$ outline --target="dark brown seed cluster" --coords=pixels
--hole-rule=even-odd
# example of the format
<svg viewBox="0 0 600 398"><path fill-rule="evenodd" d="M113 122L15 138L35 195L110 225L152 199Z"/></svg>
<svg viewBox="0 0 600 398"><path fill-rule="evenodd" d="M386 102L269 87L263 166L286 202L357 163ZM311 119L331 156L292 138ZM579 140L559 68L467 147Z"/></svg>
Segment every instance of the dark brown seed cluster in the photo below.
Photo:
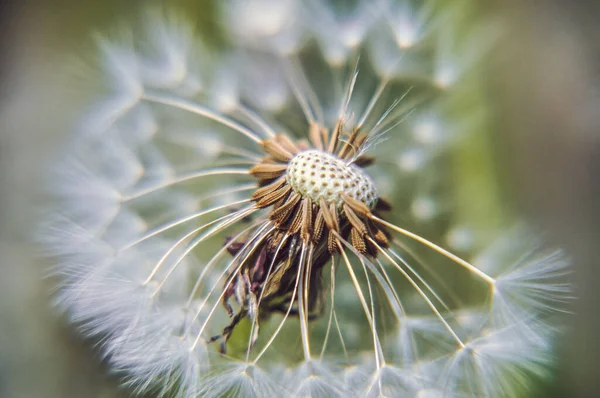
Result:
<svg viewBox="0 0 600 398"><path fill-rule="evenodd" d="M378 248L388 248L388 232L373 221L383 211L391 210L389 204L380 198L374 199L365 195L362 201L343 191L339 192L338 200L328 202L323 196L319 200L296 191L287 180L287 174L290 163L300 153L311 150L320 151L327 157L351 163L353 168L362 168L373 163L373 159L365 156L353 157L367 137L355 130L341 142L341 123L338 123L330 135L328 130L315 124L311 125L309 133L310 143L304 140L295 142L285 135L280 134L261 143L267 155L249 171L258 181L259 186L251 198L258 209L270 209L269 219L273 227L268 235L255 241L227 242L228 250L234 257L235 274L230 275L231 284L226 285L223 303L233 321L220 334L211 340L222 339L225 343L236 324L247 316L255 322L254 334L251 338L251 345L257 339L259 320L269 316L272 312L297 313L298 295L305 293L298 291L298 277L303 278L307 293L303 298L308 319L316 317L322 313L324 304L322 282L322 271L325 265L348 243L361 254L371 257L377 257ZM234 296L240 309L235 313L228 302Z"/></svg>
<svg viewBox="0 0 600 398"><path fill-rule="evenodd" d="M288 182L286 173L293 158L301 152L312 148L305 141L295 143L286 136L278 134L274 139L263 141L263 148L268 155L250 171L258 180L261 187L254 192L252 199L259 208L273 207L269 217L280 234L294 235L298 234L303 242L310 242L317 246L326 242L328 250L332 254L340 250L339 236L351 243L360 253L376 257L377 251L368 238L373 239L381 247L388 247L387 233L372 222L372 215L379 216L379 212L389 210L389 204L381 199L373 200L373 210L363 201L353 198L350 193L339 192L341 206L334 203L329 203L323 198L317 201L312 197L296 192ZM338 123L329 141L327 130L315 125L311 126L309 135L313 149L335 156L340 159L349 159L364 142L366 137L354 131L342 145L340 141L340 128ZM359 167L373 163L372 158L358 157L353 164Z"/></svg>

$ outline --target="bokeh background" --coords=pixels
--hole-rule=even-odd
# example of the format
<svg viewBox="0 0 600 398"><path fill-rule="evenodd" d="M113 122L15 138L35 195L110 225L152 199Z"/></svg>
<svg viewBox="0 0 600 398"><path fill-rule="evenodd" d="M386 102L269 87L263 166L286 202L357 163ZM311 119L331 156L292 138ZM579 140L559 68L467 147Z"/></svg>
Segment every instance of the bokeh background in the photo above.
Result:
<svg viewBox="0 0 600 398"><path fill-rule="evenodd" d="M516 0L499 7L483 7L477 14L479 18L501 19L507 33L483 66L486 71L486 94L492 103L491 143L476 149L482 158L489 159L501 191L500 197L529 219L549 230L549 240L569 251L574 263L574 280L579 298L568 321L570 328L561 340L559 350L559 368L551 384L542 387L538 396L569 396L592 397L597 395L597 379L600 375L600 290L596 284L600 282L600 83L600 27L597 23L600 7L592 2L548 1L525 5ZM70 85L68 65L75 55L89 50L91 34L126 18L137 10L142 2L52 0L0 2L0 397L117 397L126 395L97 360L94 350L78 338L53 312L49 303L50 288L43 259L39 258L32 236L45 199L42 188L48 165L56 156L61 143L72 130L72 122L85 105L84 91ZM182 1L170 2L187 9L202 32L218 41L218 18L212 1Z"/></svg>

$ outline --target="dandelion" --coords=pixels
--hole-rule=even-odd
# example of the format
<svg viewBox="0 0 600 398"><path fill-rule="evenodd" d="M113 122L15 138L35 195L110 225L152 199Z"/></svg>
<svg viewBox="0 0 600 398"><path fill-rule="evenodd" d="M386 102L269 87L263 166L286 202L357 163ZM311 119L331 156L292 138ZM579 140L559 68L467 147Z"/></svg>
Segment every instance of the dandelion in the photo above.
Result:
<svg viewBox="0 0 600 398"><path fill-rule="evenodd" d="M408 2L361 2L345 9L319 0L308 2L255 0L223 2L221 9L228 46L212 50L183 18L155 10L145 13L141 25L110 39L98 39L99 78L106 91L84 118L51 183L57 199L43 233L44 244L56 259L55 273L60 283L55 299L83 335L96 340L106 361L134 392L181 396L511 396L528 389L531 378L546 376L551 365L556 313L570 297L565 256L524 238L536 235L519 226L495 239L483 237L455 217L455 184L448 184L449 154L462 144L463 132L478 124L480 108L461 118L452 108L470 84L467 77L486 48L482 35L468 41L460 31L464 9L432 3L416 6ZM443 237L450 247L433 241Z"/></svg>

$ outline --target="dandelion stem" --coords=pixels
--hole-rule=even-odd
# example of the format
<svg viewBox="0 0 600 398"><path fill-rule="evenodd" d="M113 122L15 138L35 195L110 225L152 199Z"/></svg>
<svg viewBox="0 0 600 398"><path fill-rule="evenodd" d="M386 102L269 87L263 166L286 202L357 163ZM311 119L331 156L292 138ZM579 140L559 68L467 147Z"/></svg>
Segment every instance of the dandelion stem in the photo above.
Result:
<svg viewBox="0 0 600 398"><path fill-rule="evenodd" d="M145 92L142 97L146 101L157 103L170 106L206 117L239 132L259 144L262 140L252 131L236 122L210 109L195 102L174 96L156 93L151 93Z"/></svg>
<svg viewBox="0 0 600 398"><path fill-rule="evenodd" d="M219 275L216 280L214 285L204 298L197 310L194 317L189 323L188 332L191 328L193 323L199 316L207 301L218 286L218 281L220 281L223 276L229 273L228 280L223 288L223 292L213 308L213 310L222 298L231 283L243 265L245 260L240 262L235 266L235 270L231 270L232 266L234 266L243 255L245 255L244 250L240 250L231 260ZM248 241L247 245L254 242L260 235L268 225L268 223L263 223L265 224L256 231ZM203 330L198 334L192 349L193 349L199 340ZM203 328L207 325L210 315L205 321ZM246 257L247 260L247 257L252 254L250 253ZM264 238L263 234L262 238Z"/></svg>
<svg viewBox="0 0 600 398"><path fill-rule="evenodd" d="M495 284L496 280L471 264L446 250L426 239L409 231L388 222L376 216L372 215L369 217L374 221L375 221L387 227L408 237L421 243L439 253L459 264L488 283L493 288Z"/></svg>
<svg viewBox="0 0 600 398"><path fill-rule="evenodd" d="M373 320L373 325L376 325L376 320L375 305L372 287L370 281L366 267L364 262L361 257L359 260L361 264L365 275L366 283L368 289L371 307L371 312ZM378 370L381 364L385 362L383 359L383 353L378 353L376 348L376 362ZM374 344L379 347L378 337L375 330L374 337ZM379 359L378 355L381 355L381 360Z"/></svg>
<svg viewBox="0 0 600 398"><path fill-rule="evenodd" d="M383 92L389 82L389 77L385 77L387 78L381 80L379 85L374 94L371 98L363 115L358 122L356 126L357 129L361 129L364 124Z"/></svg>
<svg viewBox="0 0 600 398"><path fill-rule="evenodd" d="M144 283L145 284L149 283L173 251L184 241L205 228L218 222L222 222L200 237L197 241L192 243L188 249L180 256L170 270L174 270L178 265L198 243L212 235L228 225L250 214L256 210L253 205L235 213L226 215L216 219L197 228L188 233L181 238L174 244L169 249L161 258L153 270ZM164 282L164 280L157 290L158 292Z"/></svg>
<svg viewBox="0 0 600 398"><path fill-rule="evenodd" d="M360 301L363 308L363 310L371 328L372 333L374 342L374 346L376 361L378 370L382 362L380 356L382 356L381 348L377 332L377 329L365 298L361 288L358 280L342 244L343 243L338 242L338 247L340 250L343 259ZM340 235L337 233L334 234L338 237Z"/></svg>
<svg viewBox="0 0 600 398"><path fill-rule="evenodd" d="M284 60L284 65L290 85L298 102L301 107L306 118L309 123L319 122L317 124L322 124L324 120L323 112L320 106L318 99L301 68L298 64L299 62L295 59ZM306 96L302 92L304 89Z"/></svg>
<svg viewBox="0 0 600 398"><path fill-rule="evenodd" d="M203 268L194 285L188 297L188 300L186 304L186 308L190 307L194 297L196 294L205 276L212 268L215 263L235 241L249 231L255 228L260 224L257 222L244 229L236 235L215 254Z"/></svg>
<svg viewBox="0 0 600 398"><path fill-rule="evenodd" d="M279 324L277 328L270 338L261 351L253 361L252 364L255 365L264 354L271 345L283 327L293 307L294 300L295 300L299 287L298 285L301 278L301 267L298 267L298 271L296 275L294 289L292 290L292 294L289 306L283 318Z"/></svg>
<svg viewBox="0 0 600 398"><path fill-rule="evenodd" d="M334 321L336 325L336 329L337 329L340 340L341 346L342 344L342 349L344 353L344 357L348 363L350 361L345 342L341 329L337 316L335 309L333 311Z"/></svg>
<svg viewBox="0 0 600 398"><path fill-rule="evenodd" d="M276 260L279 253L281 249L286 242L290 235L285 234L281 241L278 245L276 250L270 263L269 268L264 279L265 282L269 280ZM250 334L249 338L251 343L252 341L255 329L258 323L259 314L257 314L257 318L253 320ZM257 301L257 307L259 309L264 296L265 289L263 288ZM248 362L251 348L253 347L249 342L246 354L246 362Z"/></svg>
<svg viewBox="0 0 600 398"><path fill-rule="evenodd" d="M331 299L329 319L327 328L321 351L320 358L323 358L328 341L332 324L335 304L335 264L333 255L331 260L330 281L330 295Z"/></svg>
<svg viewBox="0 0 600 398"><path fill-rule="evenodd" d="M306 285L308 276L306 271L307 263L307 245L303 242L300 257L299 269L300 267L300 278L298 290L299 290L298 299L298 305L300 322L302 343L304 352L304 356L307 361L311 359L310 346L308 332L308 323L306 309L307 309L306 302L308 300L307 289ZM312 252L312 245L308 245L309 251Z"/></svg>
<svg viewBox="0 0 600 398"><path fill-rule="evenodd" d="M341 101L340 107L338 115L338 120L342 120L346 117L354 89L358 75L359 71L358 72L359 57L358 57L354 66L352 74L348 83L346 87L345 93Z"/></svg>
<svg viewBox="0 0 600 398"><path fill-rule="evenodd" d="M393 296L398 306L399 311L394 311L395 316L396 314L397 320L401 318L399 314L406 317L406 313L397 292L393 287L393 284L383 265L379 259L376 259L376 261L379 266L382 275L383 275L389 289L393 294ZM386 290L386 294L393 308L394 306L390 296ZM382 288L383 286L385 291L385 287L386 287L382 282Z"/></svg>
<svg viewBox="0 0 600 398"><path fill-rule="evenodd" d="M386 281L389 286L389 288L393 293L399 308L399 311L394 311L394 314L399 322L405 322L408 316L404 308L396 291L393 287L392 281L389 277L388 273L387 273L383 264L379 258L376 261L379 268L384 276ZM412 335L410 340L411 347L413 352L416 352L417 348L416 347L416 343ZM391 303L391 298L389 298L389 294L387 294L388 298L393 307L393 303ZM385 285L381 284L384 286L385 291Z"/></svg>
<svg viewBox="0 0 600 398"><path fill-rule="evenodd" d="M249 175L249 169L243 168L215 168L213 169L209 169L196 171L176 177L169 179L166 181L123 197L121 198L121 202L124 203L138 198L145 195L176 184L194 179L203 177L221 175Z"/></svg>
<svg viewBox="0 0 600 398"><path fill-rule="evenodd" d="M393 256L404 264L412 274L416 276L416 277L427 289L435 298L446 310L451 310L448 306L440 297L434 290L427 281L426 281L416 272L414 268L409 265L408 262L393 250L389 248L389 251Z"/></svg>
<svg viewBox="0 0 600 398"><path fill-rule="evenodd" d="M223 205L214 207L197 212L193 214L176 220L159 227L148 233L137 240L125 246L122 250L128 249L146 240L170 229L177 226L210 213L230 207L250 202L250 199L246 199L234 202Z"/></svg>
<svg viewBox="0 0 600 398"><path fill-rule="evenodd" d="M229 288L231 284L236 277L238 272L257 246L261 242L276 228L272 227L265 233L262 232L271 224L265 223L266 224L257 231L252 240L256 239L255 244L249 245L250 241L246 245L246 247L250 247L251 249L244 259L240 262L235 271L230 273L230 276L227 282L218 298L215 302L201 327L190 350L194 350L199 341L213 314ZM219 285L215 284L201 304L196 314L195 320L202 310L208 299ZM229 270L227 266L216 281L220 280ZM230 264L234 264L235 257ZM244 251L241 251L237 254L240 254Z"/></svg>
<svg viewBox="0 0 600 398"><path fill-rule="evenodd" d="M228 145L224 145L221 150L221 154L227 154L242 157L254 162L255 163L260 163L261 159L260 155L250 151L232 146Z"/></svg>
<svg viewBox="0 0 600 398"><path fill-rule="evenodd" d="M263 129L266 134L271 138L275 136L276 134L275 130L267 123L257 113L246 107L240 104L236 104L236 109L246 117L253 122L262 129Z"/></svg>
<svg viewBox="0 0 600 398"><path fill-rule="evenodd" d="M335 234L339 241L358 258L367 266L373 275L374 275L386 294L389 303L394 309L394 313L399 320L400 318L397 314L407 315L397 293L393 287L393 284L379 260L377 260L382 272L377 271L378 270L369 259L355 249L349 242L345 240L338 234ZM384 277L382 279L382 273Z"/></svg>
<svg viewBox="0 0 600 398"><path fill-rule="evenodd" d="M450 297L456 305L463 306L463 301L441 276L440 276L438 272L434 269L407 245L404 243L394 239L393 242L396 245L404 252L408 253L435 281Z"/></svg>
<svg viewBox="0 0 600 398"><path fill-rule="evenodd" d="M423 298L434 313L440 320L452 336L457 342L461 348L464 348L464 344L462 341L443 317L436 307L429 298L418 285L402 267L383 249L379 246L375 240L368 238L371 243L376 246L380 253L382 253L403 275L415 289L419 294Z"/></svg>

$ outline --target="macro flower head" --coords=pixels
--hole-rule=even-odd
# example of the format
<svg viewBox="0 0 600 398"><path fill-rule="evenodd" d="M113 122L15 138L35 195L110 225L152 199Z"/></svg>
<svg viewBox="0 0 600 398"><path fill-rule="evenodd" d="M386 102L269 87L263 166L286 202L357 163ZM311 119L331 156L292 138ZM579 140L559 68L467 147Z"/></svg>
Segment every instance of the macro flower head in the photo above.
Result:
<svg viewBox="0 0 600 398"><path fill-rule="evenodd" d="M457 160L485 128L486 109L476 67L497 35L494 27L468 23L469 4L445 5L441 2L359 1L351 3L254 0L222 2L219 8L224 43L216 48L193 28L193 22L170 10L151 9L118 33L99 37L88 75L98 83L92 104L80 123L50 182L57 199L42 234L48 252L56 258L57 303L85 336L96 341L108 365L135 392L171 396L392 396L517 396L529 388L530 379L547 377L552 366L556 316L571 293L566 283L567 263L560 251L546 248L534 231L514 219L510 228L481 228L459 212L462 189L469 177L456 178Z"/></svg>

